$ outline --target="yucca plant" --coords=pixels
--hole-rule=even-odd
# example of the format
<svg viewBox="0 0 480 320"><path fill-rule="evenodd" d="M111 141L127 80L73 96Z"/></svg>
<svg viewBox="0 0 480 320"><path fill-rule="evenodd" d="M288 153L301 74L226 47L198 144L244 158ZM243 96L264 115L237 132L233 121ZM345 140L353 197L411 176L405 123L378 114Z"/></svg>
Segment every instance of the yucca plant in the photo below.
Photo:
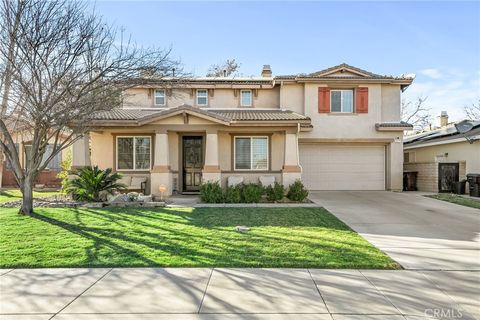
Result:
<svg viewBox="0 0 480 320"><path fill-rule="evenodd" d="M111 168L104 170L99 169L98 166L80 168L76 174L78 177L68 182L67 192L72 195L73 200L83 201L100 202L100 192L106 192L113 195L113 191L125 189L125 185L117 182L122 176L121 174L114 172L113 173Z"/></svg>

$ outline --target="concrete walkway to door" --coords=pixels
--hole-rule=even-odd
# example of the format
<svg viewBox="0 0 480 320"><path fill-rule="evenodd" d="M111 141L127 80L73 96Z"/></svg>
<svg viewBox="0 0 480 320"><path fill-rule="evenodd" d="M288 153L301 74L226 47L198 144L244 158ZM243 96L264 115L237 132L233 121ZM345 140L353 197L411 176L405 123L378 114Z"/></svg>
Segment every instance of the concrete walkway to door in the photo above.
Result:
<svg viewBox="0 0 480 320"><path fill-rule="evenodd" d="M361 191L325 191L323 192L311 192L309 198L323 206L376 246L389 255L406 269L433 270L480 270L480 210L433 199L425 197L418 193L398 193L382 191L375 192Z"/></svg>

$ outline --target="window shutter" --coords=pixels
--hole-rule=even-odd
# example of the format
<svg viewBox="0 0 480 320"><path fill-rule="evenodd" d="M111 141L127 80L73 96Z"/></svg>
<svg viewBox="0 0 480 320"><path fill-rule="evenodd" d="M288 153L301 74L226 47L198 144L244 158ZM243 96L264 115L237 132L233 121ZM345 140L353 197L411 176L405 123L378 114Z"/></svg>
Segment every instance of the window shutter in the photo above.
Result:
<svg viewBox="0 0 480 320"><path fill-rule="evenodd" d="M329 113L330 111L330 88L326 87L319 87L318 90L318 112L321 113Z"/></svg>
<svg viewBox="0 0 480 320"><path fill-rule="evenodd" d="M360 87L356 89L356 112L359 113L368 113L368 88L366 87Z"/></svg>

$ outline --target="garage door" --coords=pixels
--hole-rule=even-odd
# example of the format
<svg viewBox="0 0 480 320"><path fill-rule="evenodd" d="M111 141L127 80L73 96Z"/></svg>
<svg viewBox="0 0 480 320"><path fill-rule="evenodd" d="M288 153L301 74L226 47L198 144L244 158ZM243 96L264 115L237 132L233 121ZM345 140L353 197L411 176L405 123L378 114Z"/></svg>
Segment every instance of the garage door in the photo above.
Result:
<svg viewBox="0 0 480 320"><path fill-rule="evenodd" d="M300 144L300 162L303 169L302 176L302 180L307 188L311 190L385 190L385 153L384 146L341 146L310 144Z"/></svg>

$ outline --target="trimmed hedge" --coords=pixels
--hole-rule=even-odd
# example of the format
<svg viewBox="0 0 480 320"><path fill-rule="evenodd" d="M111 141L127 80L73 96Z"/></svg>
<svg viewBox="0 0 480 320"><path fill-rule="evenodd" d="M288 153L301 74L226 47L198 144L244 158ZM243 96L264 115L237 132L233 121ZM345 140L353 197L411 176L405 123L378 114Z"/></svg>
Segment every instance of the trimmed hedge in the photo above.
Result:
<svg viewBox="0 0 480 320"><path fill-rule="evenodd" d="M287 189L281 184L275 182L274 186L270 186L264 187L260 184L255 183L241 184L233 187L229 187L222 189L219 182L205 182L200 187L200 197L203 203L259 203L265 195L266 202L278 202L283 200ZM295 202L302 202L308 197L308 192L300 180L296 180L293 184L289 186L288 191L286 195L289 200Z"/></svg>

